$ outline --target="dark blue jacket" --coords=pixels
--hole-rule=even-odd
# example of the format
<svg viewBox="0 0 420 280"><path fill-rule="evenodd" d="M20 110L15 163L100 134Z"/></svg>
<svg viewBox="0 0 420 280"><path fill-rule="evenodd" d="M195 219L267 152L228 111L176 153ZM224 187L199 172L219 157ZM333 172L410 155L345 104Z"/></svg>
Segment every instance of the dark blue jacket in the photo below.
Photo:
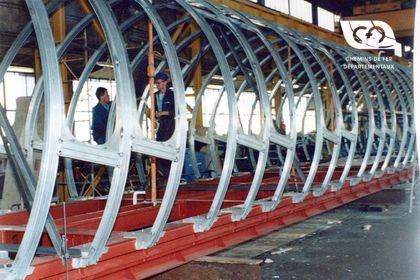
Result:
<svg viewBox="0 0 420 280"><path fill-rule="evenodd" d="M158 118L159 126L156 136L156 141L167 141L172 135L174 131L175 127L175 109L174 94L172 90L168 89L163 96L162 107L162 111L168 111L170 116L162 116ZM155 107L156 113L158 110L158 104L157 106L158 98L158 93L160 92L155 92Z"/></svg>
<svg viewBox="0 0 420 280"><path fill-rule="evenodd" d="M105 143L106 137L106 130L108 118L109 113L105 108L99 101L98 103L92 110L92 132L94 141L98 143L98 144L102 144ZM109 107L111 107L112 102L109 102Z"/></svg>

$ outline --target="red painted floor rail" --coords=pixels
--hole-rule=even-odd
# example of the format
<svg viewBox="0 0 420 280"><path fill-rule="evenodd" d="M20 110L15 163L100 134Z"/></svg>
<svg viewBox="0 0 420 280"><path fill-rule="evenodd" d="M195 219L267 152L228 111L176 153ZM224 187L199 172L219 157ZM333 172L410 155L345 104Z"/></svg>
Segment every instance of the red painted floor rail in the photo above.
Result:
<svg viewBox="0 0 420 280"><path fill-rule="evenodd" d="M100 260L98 264L79 269L72 269L71 262L65 267L61 259L57 257L36 257L33 262L34 271L27 279L66 279L66 273L73 279L139 279L151 276L183 264L202 256L207 255L287 226L389 187L410 178L411 169L406 169L397 173L384 175L383 177L351 186L347 183L339 192L329 192L320 197L308 196L303 202L294 204L289 197L284 197L278 208L271 212L262 212L261 206L255 206L249 216L244 220L232 222L230 214L222 214L210 230L202 233L194 233L192 224L183 222L185 218L207 213L209 207L215 191L205 186L202 190L187 190L181 191L171 216L171 222L165 227L165 234L154 247L144 250L135 250L135 239L124 238L124 232L146 228L152 224L158 209L149 203L134 205L128 195L122 206L111 238L108 244L108 251ZM67 222L69 246L75 246L90 242L99 223L105 203L104 200L89 200L67 204ZM18 243L22 237L27 216L26 212L17 212L0 216L1 229L0 234L0 243ZM247 192L239 189L229 191L224 204L223 209L242 203ZM63 227L62 207L59 205L52 208L51 212L59 229ZM272 191L268 190L259 191L259 198L272 196ZM42 245L49 246L49 239L45 235L42 239ZM265 180L271 180L270 176Z"/></svg>

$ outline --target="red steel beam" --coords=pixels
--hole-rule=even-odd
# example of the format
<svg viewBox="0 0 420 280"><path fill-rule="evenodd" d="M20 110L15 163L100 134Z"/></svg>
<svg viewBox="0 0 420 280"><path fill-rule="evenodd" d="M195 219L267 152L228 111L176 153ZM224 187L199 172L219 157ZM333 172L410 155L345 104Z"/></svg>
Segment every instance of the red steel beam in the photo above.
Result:
<svg viewBox="0 0 420 280"><path fill-rule="evenodd" d="M209 231L201 233L194 233L192 224L176 221L168 224L165 229L165 234L159 241L157 245L145 250L135 250L135 239L125 239L122 232L114 232L108 243L108 252L102 256L98 264L79 269L68 268L69 279L139 279L149 277L193 260L199 257L207 255L256 237L300 221L312 216L329 210L386 188L394 184L410 179L411 169L406 169L394 174L387 174L380 178L351 187L347 184L338 192L329 192L320 197L314 197L310 195L301 203L293 204L290 198L284 198L278 208L271 212L262 212L261 207L255 206L246 220L233 222L229 214L221 215L215 224ZM36 257L33 262L34 272L27 279L66 279L66 269L59 257ZM229 193L235 199L234 190Z"/></svg>

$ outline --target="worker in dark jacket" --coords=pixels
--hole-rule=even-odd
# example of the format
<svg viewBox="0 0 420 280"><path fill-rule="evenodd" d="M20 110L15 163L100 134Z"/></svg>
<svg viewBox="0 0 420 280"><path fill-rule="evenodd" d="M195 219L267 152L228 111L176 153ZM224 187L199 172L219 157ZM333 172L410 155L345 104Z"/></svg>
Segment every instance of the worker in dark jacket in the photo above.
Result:
<svg viewBox="0 0 420 280"><path fill-rule="evenodd" d="M92 110L92 127L93 137L94 141L98 144L104 144L106 139L106 131L109 112L111 105L109 94L107 89L102 87L98 87L96 91L96 96L98 99L98 103Z"/></svg>
<svg viewBox="0 0 420 280"><path fill-rule="evenodd" d="M168 87L168 81L169 77L164 73L160 72L155 75L155 83L158 90L155 94L155 105L156 117L158 121L158 127L156 135L156 141L165 141L169 140L174 132L175 126L175 110L174 95L172 91ZM162 176L166 178L169 176L171 162L163 159L159 159L157 163L158 163L158 169Z"/></svg>
<svg viewBox="0 0 420 280"><path fill-rule="evenodd" d="M167 88L168 80L168 76L164 73L160 72L155 75L155 83L158 90L155 94L155 106L156 116L159 125L157 130L156 141L167 141L172 135L174 131L175 127L175 111L174 96L173 91Z"/></svg>

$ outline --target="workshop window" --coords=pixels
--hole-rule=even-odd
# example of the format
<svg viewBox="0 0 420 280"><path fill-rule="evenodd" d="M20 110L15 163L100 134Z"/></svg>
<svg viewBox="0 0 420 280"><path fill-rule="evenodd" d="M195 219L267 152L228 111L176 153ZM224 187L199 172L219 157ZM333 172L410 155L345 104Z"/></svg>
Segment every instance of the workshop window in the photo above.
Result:
<svg viewBox="0 0 420 280"><path fill-rule="evenodd" d="M335 21L337 16L333 13L319 7L317 8L318 18L318 25L321 27L331 31L334 31L335 27Z"/></svg>
<svg viewBox="0 0 420 280"><path fill-rule="evenodd" d="M16 67L9 67L9 68L5 75L2 83L0 83L0 101L2 105L5 109L10 123L13 125L15 120L16 110L16 99L20 97L31 96L35 83L34 73L32 68Z"/></svg>
<svg viewBox="0 0 420 280"><path fill-rule="evenodd" d="M290 15L299 19L312 23L313 19L312 18L312 4L306 1L298 0L296 1L290 1Z"/></svg>
<svg viewBox="0 0 420 280"><path fill-rule="evenodd" d="M281 12L287 14L289 14L289 0L266 0L265 2L265 6L268 8L270 8Z"/></svg>

